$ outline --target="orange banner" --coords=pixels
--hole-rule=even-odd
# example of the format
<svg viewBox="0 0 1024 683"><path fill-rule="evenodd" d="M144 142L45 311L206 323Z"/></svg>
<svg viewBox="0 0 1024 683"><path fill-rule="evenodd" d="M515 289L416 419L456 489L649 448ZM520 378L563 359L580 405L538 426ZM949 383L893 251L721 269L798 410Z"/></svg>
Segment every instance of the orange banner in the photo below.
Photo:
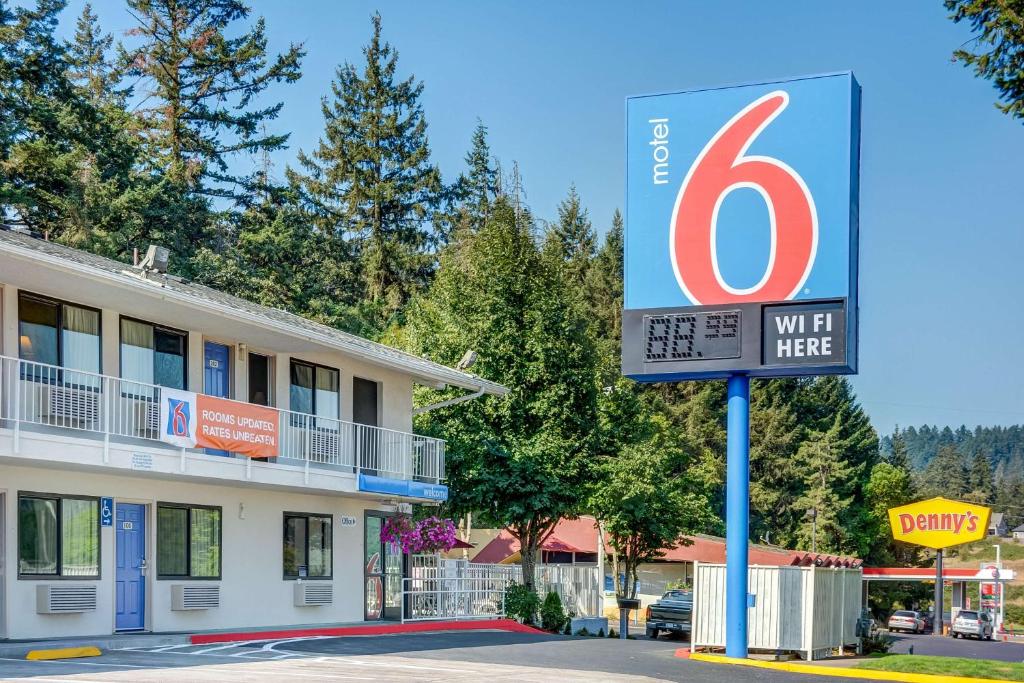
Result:
<svg viewBox="0 0 1024 683"><path fill-rule="evenodd" d="M225 450L258 458L274 457L278 456L279 432L279 419L277 411L266 407L221 399L200 394L196 398L197 420L195 439L197 446Z"/></svg>

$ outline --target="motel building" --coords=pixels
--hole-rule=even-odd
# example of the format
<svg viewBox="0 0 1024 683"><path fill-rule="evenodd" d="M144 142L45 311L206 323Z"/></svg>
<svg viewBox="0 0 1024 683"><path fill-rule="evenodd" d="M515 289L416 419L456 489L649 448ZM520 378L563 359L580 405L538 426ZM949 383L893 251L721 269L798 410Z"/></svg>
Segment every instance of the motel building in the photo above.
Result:
<svg viewBox="0 0 1024 683"><path fill-rule="evenodd" d="M379 541L383 521L414 504L445 500L445 442L413 433L413 386L464 389L464 398L507 392L501 385L271 308L266 308L163 273L159 250L136 267L15 233L0 233L0 640L93 635L135 631L172 632L399 619L405 558Z"/></svg>

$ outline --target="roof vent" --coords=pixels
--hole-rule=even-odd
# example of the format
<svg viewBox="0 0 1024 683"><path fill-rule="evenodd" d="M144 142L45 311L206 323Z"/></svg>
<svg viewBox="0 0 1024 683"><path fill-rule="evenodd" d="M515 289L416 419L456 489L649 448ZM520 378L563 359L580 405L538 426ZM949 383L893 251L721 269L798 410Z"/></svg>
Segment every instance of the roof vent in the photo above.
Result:
<svg viewBox="0 0 1024 683"><path fill-rule="evenodd" d="M166 273L168 264L169 252L167 248L161 246L150 244L147 249L146 255L138 265L137 268L144 272L150 271L161 273Z"/></svg>

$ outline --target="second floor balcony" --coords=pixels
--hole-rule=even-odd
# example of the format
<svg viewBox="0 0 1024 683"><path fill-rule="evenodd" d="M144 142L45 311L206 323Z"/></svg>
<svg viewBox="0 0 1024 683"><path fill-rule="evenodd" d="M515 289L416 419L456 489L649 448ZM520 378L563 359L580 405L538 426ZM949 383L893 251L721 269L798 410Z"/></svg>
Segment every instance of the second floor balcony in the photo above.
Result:
<svg viewBox="0 0 1024 683"><path fill-rule="evenodd" d="M128 445L139 444L172 450L174 446L164 443L160 408L165 387L10 357L0 356L0 429L10 429L15 453L25 433L61 434L95 439L106 451L111 443ZM260 408L270 412L275 442L274 455L257 461L305 471L328 471L436 485L444 480L445 444L444 440L368 425L274 408ZM190 449L190 453L210 458L246 457L220 451ZM242 406L250 405L225 399L215 399Z"/></svg>

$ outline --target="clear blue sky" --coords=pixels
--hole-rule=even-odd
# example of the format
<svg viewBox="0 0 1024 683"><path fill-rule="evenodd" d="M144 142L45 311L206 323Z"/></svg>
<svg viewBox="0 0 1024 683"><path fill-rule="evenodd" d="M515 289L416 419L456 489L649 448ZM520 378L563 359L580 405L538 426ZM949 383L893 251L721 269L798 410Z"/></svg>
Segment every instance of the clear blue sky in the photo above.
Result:
<svg viewBox="0 0 1024 683"><path fill-rule="evenodd" d="M506 166L519 161L529 201L537 216L549 220L571 183L575 183L601 233L623 199L624 98L628 95L779 77L853 69L863 88L861 231L861 373L852 381L879 431L888 432L894 424L1024 424L1024 365L1020 362L1024 321L1024 169L1024 126L994 109L995 89L950 59L951 51L970 37L966 27L950 23L940 0L903 3L743 2L448 2L262 1L251 3L266 19L272 48L282 50L292 41L306 44L303 81L271 93L286 102L277 129L292 132L291 149L274 157L280 171L298 148L312 149L323 127L318 104L339 62L361 60L372 11L382 12L385 35L400 51L400 68L425 82L424 101L434 158L448 178L458 173L477 116L489 126L492 149ZM104 28L120 36L130 21L119 0L95 1ZM62 28L69 32L83 3L73 0Z"/></svg>

